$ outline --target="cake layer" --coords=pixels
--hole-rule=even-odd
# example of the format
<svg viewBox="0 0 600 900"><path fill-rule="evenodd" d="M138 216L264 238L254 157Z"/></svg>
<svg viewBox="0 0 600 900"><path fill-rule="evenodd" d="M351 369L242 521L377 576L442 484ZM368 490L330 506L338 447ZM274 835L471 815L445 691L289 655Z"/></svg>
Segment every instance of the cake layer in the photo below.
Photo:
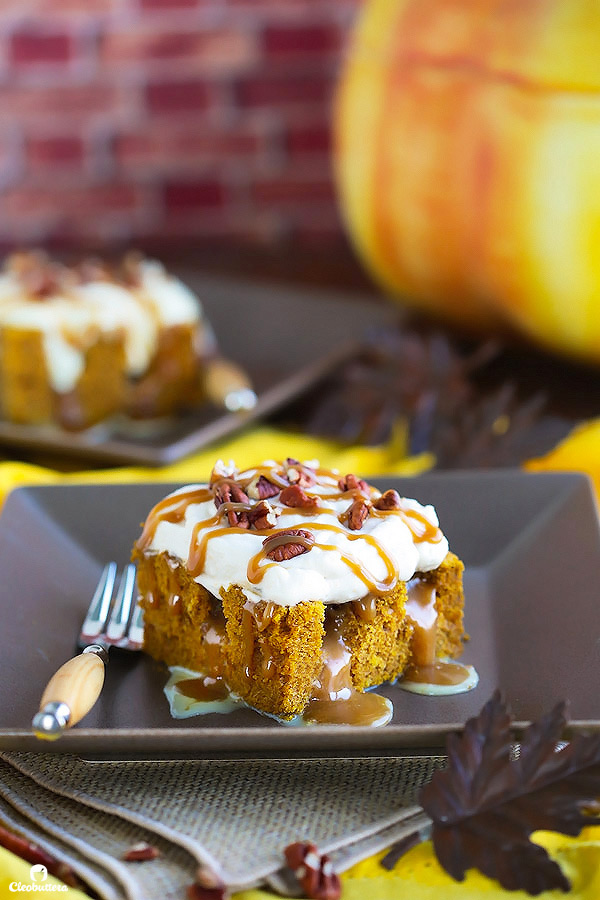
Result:
<svg viewBox="0 0 600 900"><path fill-rule="evenodd" d="M54 422L68 429L79 429L88 427L123 409L127 395L127 383L124 371L124 351L123 340L118 334L102 336L82 354L83 364L79 378L68 391L58 392L52 386L45 355L42 335L39 331L0 325L0 415L3 419L20 424L41 424Z"/></svg>
<svg viewBox="0 0 600 900"><path fill-rule="evenodd" d="M358 692L401 676L413 660L414 621L405 615L406 586L403 582L387 594L364 603L325 607L322 603L306 602L291 607L262 603L249 605L240 588L233 586L223 591L222 600L215 598L193 580L184 565L163 553L138 557L138 587L145 618L144 650L157 660L224 679L231 690L256 709L286 719L302 714L315 692L315 685L328 662L336 656L336 648L348 652L350 663L350 683ZM463 564L451 553L439 569L423 577L436 591L435 656L456 656L462 651L462 590L460 579Z"/></svg>
<svg viewBox="0 0 600 900"><path fill-rule="evenodd" d="M119 412L135 418L155 418L190 408L202 402L203 367L216 348L212 331L204 319L199 299L180 281L167 273L158 262L128 256L116 269L92 260L70 267L51 261L41 253L22 253L9 257L0 276L0 394L2 418L22 424L55 423L70 429L82 429Z"/></svg>

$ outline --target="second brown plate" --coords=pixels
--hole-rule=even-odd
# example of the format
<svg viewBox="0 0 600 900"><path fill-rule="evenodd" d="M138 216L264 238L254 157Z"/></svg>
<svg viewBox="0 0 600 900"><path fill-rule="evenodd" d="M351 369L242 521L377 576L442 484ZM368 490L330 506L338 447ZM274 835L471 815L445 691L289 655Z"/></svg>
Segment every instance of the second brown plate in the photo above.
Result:
<svg viewBox="0 0 600 900"><path fill-rule="evenodd" d="M69 433L54 427L17 425L0 420L0 445L101 463L159 466L178 460L276 410L311 386L354 353L369 329L383 326L398 318L393 306L348 294L235 281L187 272L181 274L188 285L197 292L216 335L222 354L240 365L249 375L258 398L256 406L247 412L233 414L209 405L175 418L154 431L135 431L129 426L100 426L81 433Z"/></svg>

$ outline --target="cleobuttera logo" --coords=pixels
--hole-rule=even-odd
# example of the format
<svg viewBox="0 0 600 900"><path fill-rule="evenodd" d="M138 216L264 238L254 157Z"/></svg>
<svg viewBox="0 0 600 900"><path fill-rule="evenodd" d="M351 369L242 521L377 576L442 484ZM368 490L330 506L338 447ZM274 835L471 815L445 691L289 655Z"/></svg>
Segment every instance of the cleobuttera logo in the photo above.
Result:
<svg viewBox="0 0 600 900"><path fill-rule="evenodd" d="M43 882L48 878L48 873L47 869L44 865L40 864L36 864L31 867L30 872L30 876L31 880L37 883Z"/></svg>
<svg viewBox="0 0 600 900"><path fill-rule="evenodd" d="M45 883L48 878L48 868L42 864L36 864L30 867L30 883L26 884L22 882L11 882L9 885L9 891L13 893L17 892L38 895L42 892L46 893L55 892L68 892L69 888L66 884L54 884L51 882Z"/></svg>

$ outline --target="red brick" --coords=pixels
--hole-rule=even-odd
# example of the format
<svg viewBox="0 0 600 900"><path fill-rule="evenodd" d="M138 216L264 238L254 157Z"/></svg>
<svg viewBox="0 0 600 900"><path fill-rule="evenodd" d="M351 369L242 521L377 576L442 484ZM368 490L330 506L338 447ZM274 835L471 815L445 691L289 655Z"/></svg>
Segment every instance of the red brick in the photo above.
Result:
<svg viewBox="0 0 600 900"><path fill-rule="evenodd" d="M165 240L178 241L193 238L223 242L223 246L246 244L256 245L263 244L272 246L281 234L281 217L271 214L258 214L254 211L242 211L230 208L225 210L211 211L210 215L198 215L197 211L185 213L169 212L165 219L160 233L156 235L157 246L165 245Z"/></svg>
<svg viewBox="0 0 600 900"><path fill-rule="evenodd" d="M32 219L41 218L53 218L60 220L84 221L96 215L119 212L133 212L139 203L139 193L133 186L122 184L110 184L75 188L67 191L61 186L51 187L21 187L9 189L2 197L3 216L28 217Z"/></svg>
<svg viewBox="0 0 600 900"><path fill-rule="evenodd" d="M71 36L65 33L50 33L31 30L14 33L10 39L9 56L10 63L19 67L38 64L63 64L68 62L71 58L73 50Z"/></svg>
<svg viewBox="0 0 600 900"><path fill-rule="evenodd" d="M223 185L217 181L206 180L194 182L171 182L164 186L164 199L167 212L191 212L196 210L200 211L208 209L212 210L221 208L225 202L225 193Z"/></svg>
<svg viewBox="0 0 600 900"><path fill-rule="evenodd" d="M58 17L71 21L75 18L79 20L92 18L98 16L104 16L114 11L115 0L36 0L35 7L35 16L39 19L54 20Z"/></svg>
<svg viewBox="0 0 600 900"><path fill-rule="evenodd" d="M196 80L185 80L183 81L165 81L149 84L146 88L146 99L149 110L153 113L177 113L203 111L210 105L210 91L204 82Z"/></svg>
<svg viewBox="0 0 600 900"><path fill-rule="evenodd" d="M7 140L4 136L0 136L0 176L1 182L3 185L8 177L17 177L17 174L20 169L20 148L16 145L14 141ZM1 208L1 199L0 201L0 210Z"/></svg>
<svg viewBox="0 0 600 900"><path fill-rule="evenodd" d="M147 128L142 133L125 133L116 138L114 149L117 162L126 169L130 168L133 172L148 171L171 171L181 169L192 169L225 159L238 159L246 161L257 154L263 148L264 140L257 134L246 131L221 131L210 132L202 125L200 129L183 131L156 127L149 132Z"/></svg>
<svg viewBox="0 0 600 900"><path fill-rule="evenodd" d="M106 34L101 41L101 56L104 62L135 63L146 60L157 60L174 58L195 53L198 48L198 35L191 32L176 32L158 31L141 33L137 28L126 31Z"/></svg>
<svg viewBox="0 0 600 900"><path fill-rule="evenodd" d="M252 36L236 30L184 31L171 31L161 28L154 30L143 30L136 29L106 34L101 45L101 58L105 64L137 65L148 61L154 63L180 63L183 70L189 72L235 72L245 68L257 59L257 44Z"/></svg>
<svg viewBox="0 0 600 900"><path fill-rule="evenodd" d="M319 6L319 13L325 8L335 12L337 18L341 12L359 9L367 0L329 0L328 4L321 1L318 5L316 0L267 0L227 0L228 5L234 13L238 10L250 10L254 13L260 12L264 14L272 15L276 13L279 20L284 19L298 21L300 16L305 23L307 15L315 16L315 7Z"/></svg>
<svg viewBox="0 0 600 900"><path fill-rule="evenodd" d="M83 162L85 153L84 142L80 137L57 137L40 137L28 139L26 145L26 155L28 162L36 168L50 169L80 167Z"/></svg>
<svg viewBox="0 0 600 900"><path fill-rule="evenodd" d="M185 10L194 9L199 6L199 0L138 0L142 10L147 11L159 11L170 12L174 10Z"/></svg>
<svg viewBox="0 0 600 900"><path fill-rule="evenodd" d="M298 76L259 76L240 81L237 86L237 100L244 107L264 107L285 106L289 104L329 104L334 81L333 77L315 75L302 77Z"/></svg>
<svg viewBox="0 0 600 900"><path fill-rule="evenodd" d="M277 178L266 179L256 182L252 187L252 196L255 203L260 206L290 206L305 207L314 203L335 202L335 192L333 184L329 178L311 179L306 178L296 179L288 175Z"/></svg>
<svg viewBox="0 0 600 900"><path fill-rule="evenodd" d="M297 27L287 26L270 26L266 28L263 37L264 47L268 56L273 57L305 56L331 54L337 54L342 43L343 32L335 26L323 25L302 25Z"/></svg>
<svg viewBox="0 0 600 900"><path fill-rule="evenodd" d="M308 125L292 125L288 131L286 138L286 147L293 158L302 156L317 155L330 155L332 144L331 127L327 124L320 123Z"/></svg>
<svg viewBox="0 0 600 900"><path fill-rule="evenodd" d="M107 85L86 85L71 84L48 87L44 86L0 87L0 121L28 118L39 119L50 119L54 122L88 119L100 114L110 114L113 118L118 111L120 102L119 93L114 87Z"/></svg>

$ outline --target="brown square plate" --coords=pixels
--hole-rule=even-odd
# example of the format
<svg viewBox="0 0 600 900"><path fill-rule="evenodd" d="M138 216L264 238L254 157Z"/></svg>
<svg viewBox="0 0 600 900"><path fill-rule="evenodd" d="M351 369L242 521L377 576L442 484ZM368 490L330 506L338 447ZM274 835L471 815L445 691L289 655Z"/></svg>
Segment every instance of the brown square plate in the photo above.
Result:
<svg viewBox="0 0 600 900"><path fill-rule="evenodd" d="M503 690L519 723L535 720L559 700L568 700L573 728L600 729L600 615L600 529L588 479L578 474L531 474L507 470L483 473L436 473L412 479L382 478L374 482L435 505L451 546L465 560L466 628L471 637L462 658L478 668L481 683L468 694L434 698L408 694L394 684L378 689L394 702L393 722L382 728L366 729L344 726L285 727L249 709L173 721L163 692L168 670L142 654L128 655L112 651L103 696L84 722L53 744L42 744L30 734L30 722L48 678L73 652L82 617L104 562L110 558L124 564L148 509L175 485L155 484L50 486L17 489L9 496L0 520L0 655L3 675L0 690L0 748L73 752L96 756L262 756L396 754L441 746L447 734L478 712L497 686Z"/></svg>
<svg viewBox="0 0 600 900"><path fill-rule="evenodd" d="M154 432L117 424L100 425L81 433L70 433L53 426L29 426L0 421L0 445L22 448L102 463L159 466L178 460L276 410L311 386L353 354L369 329L389 324L399 316L392 305L341 292L292 288L211 277L192 272L179 273L201 299L207 316L215 332L222 354L243 367L250 377L258 399L255 407L247 412L232 413L208 405L160 424L160 428Z"/></svg>

